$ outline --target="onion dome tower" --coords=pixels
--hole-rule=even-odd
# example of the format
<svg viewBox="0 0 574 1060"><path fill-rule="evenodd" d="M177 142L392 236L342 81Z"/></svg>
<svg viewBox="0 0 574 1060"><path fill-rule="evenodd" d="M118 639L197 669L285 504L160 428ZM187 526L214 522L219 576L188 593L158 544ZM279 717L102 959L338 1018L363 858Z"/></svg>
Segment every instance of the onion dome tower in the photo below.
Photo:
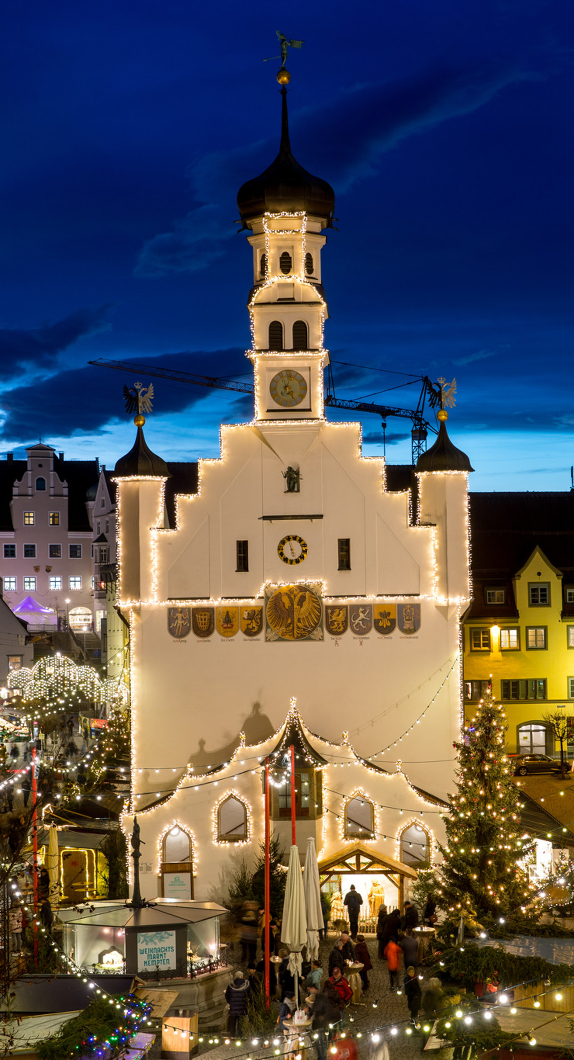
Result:
<svg viewBox="0 0 574 1060"><path fill-rule="evenodd" d="M440 424L438 436L432 447L419 456L416 467L416 472L434 472L457 471L470 472L474 470L467 455L452 443L448 434L446 424L448 413L444 408L437 413Z"/></svg>
<svg viewBox="0 0 574 1060"><path fill-rule="evenodd" d="M136 440L131 450L116 462L114 473L114 477L134 477L149 476L165 478L171 477L166 463L162 458L151 451L145 440L143 428L146 418L142 415L138 415L133 419L137 429Z"/></svg>
<svg viewBox="0 0 574 1060"><path fill-rule="evenodd" d="M282 66L277 76L281 89L281 136L278 156L265 171L241 186L237 198L242 227L249 231L248 239L253 251L253 282L248 301L253 341L249 356L255 368L255 417L260 421L323 418L323 370L328 362L328 354L323 345L323 327L328 311L321 279L321 252L326 242L325 229L332 227L335 198L333 190L326 181L309 173L293 156L289 133L286 84L290 81L290 73Z"/></svg>

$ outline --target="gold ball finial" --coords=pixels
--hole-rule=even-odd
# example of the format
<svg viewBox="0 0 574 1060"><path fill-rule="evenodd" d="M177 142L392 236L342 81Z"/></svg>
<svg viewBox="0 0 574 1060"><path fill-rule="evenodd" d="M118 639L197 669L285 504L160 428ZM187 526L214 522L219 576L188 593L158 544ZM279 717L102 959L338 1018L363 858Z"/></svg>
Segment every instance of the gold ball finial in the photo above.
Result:
<svg viewBox="0 0 574 1060"><path fill-rule="evenodd" d="M138 427L142 427L145 423L145 418L143 415L139 414L135 416L134 420L134 424Z"/></svg>
<svg viewBox="0 0 574 1060"><path fill-rule="evenodd" d="M286 85L290 82L291 76L290 72L286 68L281 67L277 74L277 82L281 85Z"/></svg>
<svg viewBox="0 0 574 1060"><path fill-rule="evenodd" d="M440 422L446 422L448 419L448 412L444 409L440 409L437 415Z"/></svg>

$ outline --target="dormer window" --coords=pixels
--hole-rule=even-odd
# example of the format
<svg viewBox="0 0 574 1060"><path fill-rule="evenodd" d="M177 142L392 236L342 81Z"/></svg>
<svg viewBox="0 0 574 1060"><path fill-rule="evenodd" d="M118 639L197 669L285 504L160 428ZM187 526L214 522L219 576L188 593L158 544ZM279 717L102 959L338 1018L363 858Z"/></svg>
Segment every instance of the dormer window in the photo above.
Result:
<svg viewBox="0 0 574 1060"><path fill-rule="evenodd" d="M296 320L293 325L293 350L308 350L308 333L307 322L300 320Z"/></svg>
<svg viewBox="0 0 574 1060"><path fill-rule="evenodd" d="M260 278L265 279L267 275L267 255L262 252L260 260Z"/></svg>
<svg viewBox="0 0 574 1060"><path fill-rule="evenodd" d="M504 605L506 602L506 593L504 588L490 588L486 590L486 603L490 605Z"/></svg>
<svg viewBox="0 0 574 1060"><path fill-rule="evenodd" d="M269 342L268 346L269 350L278 351L283 350L283 324L279 321L272 321L269 326Z"/></svg>
<svg viewBox="0 0 574 1060"><path fill-rule="evenodd" d="M292 267L292 258L290 254L285 250L280 256L279 261L280 269L282 273L286 275L290 274Z"/></svg>
<svg viewBox="0 0 574 1060"><path fill-rule="evenodd" d="M44 477L37 477L35 483L35 487L36 491L46 491L46 481Z"/></svg>
<svg viewBox="0 0 574 1060"><path fill-rule="evenodd" d="M305 256L305 272L307 276L312 276L314 271L314 264L312 254L308 251Z"/></svg>

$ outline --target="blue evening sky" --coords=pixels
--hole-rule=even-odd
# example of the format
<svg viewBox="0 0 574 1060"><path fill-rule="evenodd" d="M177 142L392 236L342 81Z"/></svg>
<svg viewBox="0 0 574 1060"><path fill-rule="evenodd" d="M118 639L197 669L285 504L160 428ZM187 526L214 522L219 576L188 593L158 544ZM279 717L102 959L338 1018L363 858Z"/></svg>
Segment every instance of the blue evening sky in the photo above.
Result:
<svg viewBox="0 0 574 1060"><path fill-rule="evenodd" d="M331 312L325 339L334 360L368 367L334 366L338 395L415 406L418 386L382 391L405 381L375 369L457 378L458 400L448 424L454 443L468 452L475 469L471 489L568 490L574 454L574 411L572 401L574 8L570 0L406 0L398 4L324 2L195 4L176 0L60 0L55 4L29 0L4 11L0 66L3 102L0 243L0 453L43 439L72 457L98 456L109 466L131 446L135 429L122 410L122 375L86 366L95 357L141 360L173 368L249 380L247 296L252 279L250 250L235 224L237 188L272 162L278 147L280 101L275 80L276 29L306 42L289 60L291 142L297 160L335 187L337 225L323 254L323 278ZM149 445L168 460L218 455L219 422L249 419L249 402L234 395L154 380L157 402L145 430ZM387 456L392 463L410 460L409 420L388 419ZM382 453L380 421L362 416L367 454Z"/></svg>

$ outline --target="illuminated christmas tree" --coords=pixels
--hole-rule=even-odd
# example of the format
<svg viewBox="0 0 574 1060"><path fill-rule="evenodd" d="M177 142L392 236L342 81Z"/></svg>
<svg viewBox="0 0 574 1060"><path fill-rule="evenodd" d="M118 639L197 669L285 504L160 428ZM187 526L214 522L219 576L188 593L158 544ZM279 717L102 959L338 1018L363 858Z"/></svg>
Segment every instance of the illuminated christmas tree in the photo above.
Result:
<svg viewBox="0 0 574 1060"><path fill-rule="evenodd" d="M519 915L537 892L519 862L531 852L532 844L523 835L519 817L520 793L512 781L513 770L505 754L506 714L490 692L479 705L476 715L464 729L463 741L455 745L458 755L457 792L450 797L452 808L450 816L445 818L447 845L440 848L444 861L436 873L437 903L454 918L468 915L484 922L490 919L505 920L514 914Z"/></svg>

